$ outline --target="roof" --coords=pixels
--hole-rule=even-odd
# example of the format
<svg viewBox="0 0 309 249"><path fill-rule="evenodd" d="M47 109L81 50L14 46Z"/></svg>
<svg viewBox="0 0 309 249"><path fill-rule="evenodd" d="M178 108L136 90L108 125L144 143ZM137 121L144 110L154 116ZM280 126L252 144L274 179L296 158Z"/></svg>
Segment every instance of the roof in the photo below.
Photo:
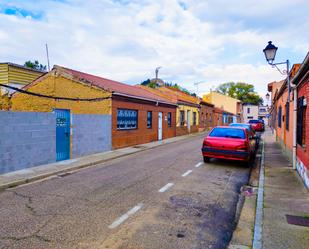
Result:
<svg viewBox="0 0 309 249"><path fill-rule="evenodd" d="M236 115L234 114L229 112L224 110L224 109L216 107L214 107L214 112L219 113L223 113L232 115Z"/></svg>
<svg viewBox="0 0 309 249"><path fill-rule="evenodd" d="M214 105L210 103L206 102L206 101L201 99L200 102L201 105L206 105L212 107L214 107Z"/></svg>
<svg viewBox="0 0 309 249"><path fill-rule="evenodd" d="M15 67L21 68L27 70L36 72L41 73L45 73L45 71L40 70L31 68L21 65L9 62L0 62L0 64L6 64L10 66Z"/></svg>
<svg viewBox="0 0 309 249"><path fill-rule="evenodd" d="M190 106L199 107L199 99L190 95L189 95L177 90L171 89L168 87L164 86L156 88L151 88L146 86L138 85L136 87L143 89L156 95L159 96L163 97L170 100L171 101L176 104L186 105Z"/></svg>
<svg viewBox="0 0 309 249"><path fill-rule="evenodd" d="M156 95L145 90L137 87L101 77L75 70L56 65L55 65L51 71L56 71L64 77L67 77L75 81L80 82L84 84L88 84L91 86L95 86L101 89L109 92L115 95L146 100L163 103L172 105L176 105L170 101L171 100ZM45 75L43 75L32 83L33 84L39 81ZM27 86L28 88L31 84Z"/></svg>
<svg viewBox="0 0 309 249"><path fill-rule="evenodd" d="M304 60L299 69L296 73L293 79L292 78L292 83L297 85L301 83L302 83L303 77L305 78L305 75L308 73L309 69L309 52L308 52Z"/></svg>

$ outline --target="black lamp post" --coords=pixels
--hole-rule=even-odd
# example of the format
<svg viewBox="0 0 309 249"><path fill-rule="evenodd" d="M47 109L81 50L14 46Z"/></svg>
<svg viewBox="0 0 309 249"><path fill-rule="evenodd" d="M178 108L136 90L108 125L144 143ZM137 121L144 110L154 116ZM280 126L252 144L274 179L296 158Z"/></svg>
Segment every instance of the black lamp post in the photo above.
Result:
<svg viewBox="0 0 309 249"><path fill-rule="evenodd" d="M289 71L290 69L289 60L287 60L284 62L274 63L275 58L278 47L272 44L272 41L269 41L268 44L263 51L265 55L265 57L268 63L269 64L274 67L276 67L279 72L284 75L287 75L287 79L288 95L288 103L290 100L290 82ZM281 71L277 66L282 64L286 64L286 70Z"/></svg>

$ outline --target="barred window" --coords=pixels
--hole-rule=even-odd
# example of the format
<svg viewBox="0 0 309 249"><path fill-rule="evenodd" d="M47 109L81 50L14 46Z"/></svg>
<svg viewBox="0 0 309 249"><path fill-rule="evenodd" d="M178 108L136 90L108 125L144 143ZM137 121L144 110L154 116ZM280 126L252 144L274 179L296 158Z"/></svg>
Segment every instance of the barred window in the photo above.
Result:
<svg viewBox="0 0 309 249"><path fill-rule="evenodd" d="M184 126L185 120L185 116L184 118L185 114L184 111L180 111L180 125L183 126Z"/></svg>
<svg viewBox="0 0 309 249"><path fill-rule="evenodd" d="M137 110L123 109L118 109L117 112L117 128L118 130L133 129L137 129L138 119L138 112Z"/></svg>
<svg viewBox="0 0 309 249"><path fill-rule="evenodd" d="M167 123L168 121L168 127L171 127L172 125L172 119L171 121L172 116L171 112L168 112Z"/></svg>
<svg viewBox="0 0 309 249"><path fill-rule="evenodd" d="M152 128L152 113L153 112L149 111L147 113L147 128Z"/></svg>
<svg viewBox="0 0 309 249"><path fill-rule="evenodd" d="M306 126L306 106L302 103L304 103L304 97L300 97L297 102L298 102L297 105L297 144L301 145L301 146L305 145Z"/></svg>

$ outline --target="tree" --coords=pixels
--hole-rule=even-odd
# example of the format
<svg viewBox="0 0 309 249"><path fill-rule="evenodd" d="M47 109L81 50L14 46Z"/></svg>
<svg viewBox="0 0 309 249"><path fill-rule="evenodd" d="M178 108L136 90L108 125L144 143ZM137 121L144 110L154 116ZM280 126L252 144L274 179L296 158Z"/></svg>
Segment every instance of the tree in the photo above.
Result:
<svg viewBox="0 0 309 249"><path fill-rule="evenodd" d="M216 89L216 91L220 93L237 99L242 101L244 103L248 103L256 105L263 104L263 100L254 90L254 86L251 84L244 83L240 82L235 83L233 82L229 82L219 85Z"/></svg>
<svg viewBox="0 0 309 249"><path fill-rule="evenodd" d="M38 60L36 60L33 62L29 60L25 62L24 65L25 66L29 68L35 69L37 70L46 71L47 68L46 65L40 64Z"/></svg>

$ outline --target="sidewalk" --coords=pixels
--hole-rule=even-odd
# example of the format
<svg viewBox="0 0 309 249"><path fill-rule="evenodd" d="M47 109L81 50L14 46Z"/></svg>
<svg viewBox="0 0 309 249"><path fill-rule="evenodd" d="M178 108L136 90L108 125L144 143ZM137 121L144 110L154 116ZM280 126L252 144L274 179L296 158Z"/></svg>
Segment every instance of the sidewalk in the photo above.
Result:
<svg viewBox="0 0 309 249"><path fill-rule="evenodd" d="M297 172L293 170L291 164L283 154L279 146L275 141L274 137L269 130L264 134L265 148L265 171L264 194L264 210L263 225L263 249L279 249L283 248L290 249L309 249L309 227L288 224L286 215L293 215L298 216L303 219L309 220L309 194Z"/></svg>
<svg viewBox="0 0 309 249"><path fill-rule="evenodd" d="M94 154L74 159L67 160L49 164L42 165L8 173L0 175L0 191L10 187L12 187L31 182L46 178L55 175L59 175L74 171L83 168L96 165L110 160L125 156L149 149L154 148L158 146L175 142L183 140L188 138L206 134L206 130L205 132L195 133L187 135L175 137L163 140L124 148L101 153Z"/></svg>
<svg viewBox="0 0 309 249"><path fill-rule="evenodd" d="M268 129L263 133L264 149L264 197L262 211L263 217L262 222L262 249L309 249L309 227L297 225L288 224L286 215L294 215L300 217L303 223L309 222L309 194L297 172L292 169L292 165L283 154L271 131ZM239 206L243 206L240 213L238 222L228 249L250 249L248 248L259 249L253 247L253 238L254 234L257 199L257 183L260 165L260 161L258 161L256 166L252 170L249 183L249 186L242 189L251 188L253 193L249 195L242 190L240 196ZM260 156L261 151L257 153Z"/></svg>

